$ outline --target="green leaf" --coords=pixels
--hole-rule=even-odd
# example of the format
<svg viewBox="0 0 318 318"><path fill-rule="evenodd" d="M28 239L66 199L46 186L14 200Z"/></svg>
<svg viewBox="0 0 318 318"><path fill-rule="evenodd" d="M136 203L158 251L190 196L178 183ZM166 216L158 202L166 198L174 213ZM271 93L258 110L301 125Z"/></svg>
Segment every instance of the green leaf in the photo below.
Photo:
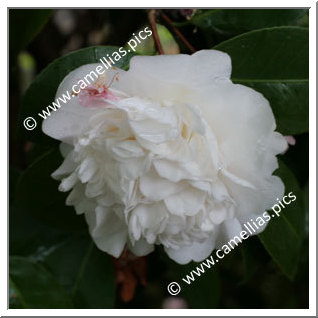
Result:
<svg viewBox="0 0 318 318"><path fill-rule="evenodd" d="M252 81L236 80L233 82L248 86L262 93L269 101L273 111L277 124L277 130L283 134L287 135L290 134L300 134L308 131L309 127L309 84L308 80L284 80L277 82L268 82L267 80L256 82L258 81Z"/></svg>
<svg viewBox="0 0 318 318"><path fill-rule="evenodd" d="M85 64L100 63L100 58L105 57L107 58L107 54L111 55L113 52L118 51L118 47L104 46L96 46L82 49L66 55L54 61L45 68L35 79L27 90L23 99L19 118L20 136L26 139L39 142L47 143L57 143L53 139L45 135L41 130L41 121L38 114L55 100L55 95L59 85L66 75L75 69ZM26 130L23 126L23 120L30 116L34 117L37 121L37 127L31 131ZM113 66L124 69L128 68L130 58L135 54L129 53L123 57Z"/></svg>
<svg viewBox="0 0 318 318"><path fill-rule="evenodd" d="M47 270L41 265L23 257L10 257L9 273L10 281L20 302L24 308L45 308L49 309L60 308L74 308L71 300L64 290Z"/></svg>
<svg viewBox="0 0 318 318"><path fill-rule="evenodd" d="M59 182L52 179L51 175L59 166L63 161L63 159L59 152L59 150L55 148L46 153L31 165L28 168L21 176L17 184L16 201L16 206L26 212L37 220L45 224L62 229L70 231L75 231L82 230L87 228L82 216L76 215L74 208L65 205L67 194L58 191Z"/></svg>
<svg viewBox="0 0 318 318"><path fill-rule="evenodd" d="M282 218L278 218L271 221L266 230L262 233L259 236L265 248L274 260L278 265L282 271L288 278L293 279L296 273L297 268L300 255L301 251L301 240L296 234L287 222Z"/></svg>
<svg viewBox="0 0 318 318"><path fill-rule="evenodd" d="M259 234L261 241L268 252L286 275L292 280L297 270L305 228L305 215L303 198L301 190L294 175L288 168L288 167L280 161L279 168L275 174L279 176L283 181L285 185L285 195L291 192L296 196L296 200L287 205L282 202L285 207L280 213L280 216L275 215L272 210L269 212L272 217L267 227L263 233Z"/></svg>
<svg viewBox="0 0 318 318"><path fill-rule="evenodd" d="M291 192L298 198L286 207L285 207L283 215L291 225L299 237L303 239L305 232L305 221L306 217L304 200L303 193L295 176L286 164L279 159L279 169L275 171L275 175L279 176L285 184L285 195Z"/></svg>
<svg viewBox="0 0 318 318"><path fill-rule="evenodd" d="M278 26L295 26L302 25L302 20L308 13L308 9L215 9L213 10L201 10L190 19L191 23L209 33L221 34L227 36L235 35L256 29Z"/></svg>
<svg viewBox="0 0 318 318"><path fill-rule="evenodd" d="M13 60L21 49L25 48L30 41L36 36L48 20L53 11L54 10L48 9L9 9L9 37L10 59Z"/></svg>
<svg viewBox="0 0 318 318"><path fill-rule="evenodd" d="M38 253L51 247L57 244L68 236L69 232L41 223L39 220L35 219L27 213L21 208L17 208L16 206L10 206L9 211L9 254L11 255L28 256L34 253Z"/></svg>
<svg viewBox="0 0 318 318"><path fill-rule="evenodd" d="M246 33L221 43L213 48L229 54L232 60L232 78L233 82L251 87L263 94L270 101L277 123L277 130L285 134L299 134L308 131L309 126L308 79L309 65L308 54L309 50L308 29L296 27L275 27L277 28L262 29Z"/></svg>
<svg viewBox="0 0 318 318"><path fill-rule="evenodd" d="M105 253L98 250L88 235L84 235L74 237L66 241L59 246L44 259L45 264L56 277L61 285L67 289L73 300L77 308L113 308L115 297L115 277L111 261L110 256Z"/></svg>
<svg viewBox="0 0 318 318"><path fill-rule="evenodd" d="M33 218L30 214L26 212L23 206L24 205L17 207L15 202L16 187L21 175L21 172L10 166L9 175L9 195L10 199L9 210L9 255L15 255L26 256L39 250L55 244L66 237L68 235L68 231L64 231L43 223L39 222L39 220Z"/></svg>

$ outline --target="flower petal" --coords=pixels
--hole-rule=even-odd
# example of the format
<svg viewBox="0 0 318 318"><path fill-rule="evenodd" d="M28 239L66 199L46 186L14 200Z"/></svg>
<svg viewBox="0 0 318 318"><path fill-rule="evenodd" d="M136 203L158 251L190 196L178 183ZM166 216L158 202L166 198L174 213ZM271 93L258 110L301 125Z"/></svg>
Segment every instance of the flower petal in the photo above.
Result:
<svg viewBox="0 0 318 318"><path fill-rule="evenodd" d="M66 143L72 144L74 137L76 137L88 126L88 118L102 110L96 109L91 109L80 106L77 96L72 95L72 86L82 79L100 64L88 64L82 66L71 72L66 76L59 86L56 94L56 98L62 97L68 91L71 99L64 104L61 100L60 103L60 108L55 111L51 110L50 116L43 120L42 127L43 132L51 137L65 142ZM80 89L77 85L76 90ZM43 105L44 109L47 105Z"/></svg>
<svg viewBox="0 0 318 318"><path fill-rule="evenodd" d="M209 256L215 247L215 241L214 237L211 236L211 237L207 239L201 243L195 242L191 245L189 246L181 247L178 249L166 248L165 246L165 250L169 256L169 257L175 261L180 264L186 264L193 260L194 261L198 262L203 260Z"/></svg>
<svg viewBox="0 0 318 318"><path fill-rule="evenodd" d="M89 230L92 237L98 248L114 256L115 257L119 257L123 250L126 243L127 235L127 228L125 225L118 217L111 208L105 208L97 207L95 212L91 212L85 213L85 217L87 222L89 226Z"/></svg>
<svg viewBox="0 0 318 318"><path fill-rule="evenodd" d="M171 195L164 200L166 206L170 213L177 215L185 215L192 216L198 213L199 210L202 209L204 201L206 195L204 192L191 187L188 187L182 191Z"/></svg>
<svg viewBox="0 0 318 318"><path fill-rule="evenodd" d="M166 179L160 177L152 170L145 175L140 178L140 191L147 199L155 201L159 201L165 198L182 190L184 185L180 183L174 183Z"/></svg>
<svg viewBox="0 0 318 318"><path fill-rule="evenodd" d="M128 246L129 250L134 254L137 256L144 256L150 253L154 250L154 245L152 244L148 244L145 239L141 239L137 241L136 241L134 245L132 245L129 241Z"/></svg>

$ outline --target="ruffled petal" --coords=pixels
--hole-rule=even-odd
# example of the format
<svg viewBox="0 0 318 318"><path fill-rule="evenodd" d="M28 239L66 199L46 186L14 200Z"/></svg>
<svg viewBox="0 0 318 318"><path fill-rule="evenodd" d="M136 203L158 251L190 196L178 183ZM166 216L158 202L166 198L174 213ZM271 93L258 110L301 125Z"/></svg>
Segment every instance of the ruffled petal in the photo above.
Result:
<svg viewBox="0 0 318 318"><path fill-rule="evenodd" d="M192 216L197 214L199 210L203 209L203 205L206 195L203 191L201 191L189 187L178 193L171 195L164 200L166 206L170 213L176 215L185 215Z"/></svg>
<svg viewBox="0 0 318 318"><path fill-rule="evenodd" d="M71 72L65 77L59 86L56 95L56 100L68 92L71 100L64 99L68 101L66 103L60 102L60 108L55 111L51 110L50 116L43 120L42 127L43 132L55 139L61 140L66 143L72 144L73 140L78 136L88 127L89 118L95 114L102 111L99 109L88 108L82 107L79 103L78 96L72 95L72 87L76 84L92 71L100 64L88 64L82 66ZM79 90L78 85L75 90ZM45 108L47 105L43 105Z"/></svg>
<svg viewBox="0 0 318 318"><path fill-rule="evenodd" d="M201 243L195 242L189 246L181 247L178 249L166 248L165 246L165 250L169 256L169 257L175 261L180 264L186 264L192 261L198 262L203 260L209 256L212 252L215 247L215 241L214 237L210 237L210 238Z"/></svg>
<svg viewBox="0 0 318 318"><path fill-rule="evenodd" d="M180 183L174 183L166 179L161 178L153 171L149 171L148 173L140 178L140 190L143 195L149 200L155 201L159 201L173 194L177 193L183 189L184 185Z"/></svg>
<svg viewBox="0 0 318 318"><path fill-rule="evenodd" d="M128 243L128 247L131 252L137 256L143 256L147 255L153 251L154 249L154 245L152 244L148 244L146 240L142 239L141 239L137 241L136 241L133 246L129 241Z"/></svg>
<svg viewBox="0 0 318 318"><path fill-rule="evenodd" d="M89 226L89 230L92 237L98 248L114 256L115 257L119 257L123 250L126 243L127 235L127 228L125 224L118 217L111 208L105 208L97 207L94 212L85 213L85 217L87 222Z"/></svg>

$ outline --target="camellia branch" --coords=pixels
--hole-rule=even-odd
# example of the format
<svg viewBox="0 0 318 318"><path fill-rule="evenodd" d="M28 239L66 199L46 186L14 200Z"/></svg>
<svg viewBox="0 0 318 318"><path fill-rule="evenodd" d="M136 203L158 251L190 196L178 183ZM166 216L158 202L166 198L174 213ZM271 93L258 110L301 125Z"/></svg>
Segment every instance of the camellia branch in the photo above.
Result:
<svg viewBox="0 0 318 318"><path fill-rule="evenodd" d="M155 45L159 54L164 54L163 48L162 48L159 36L157 31L156 22L156 10L153 9L148 12L148 17L154 40Z"/></svg>
<svg viewBox="0 0 318 318"><path fill-rule="evenodd" d="M180 39L190 51L191 53L195 53L196 51L196 50L188 41L182 34L173 24L172 20L161 10L160 11L160 15L162 18L167 24L170 28Z"/></svg>

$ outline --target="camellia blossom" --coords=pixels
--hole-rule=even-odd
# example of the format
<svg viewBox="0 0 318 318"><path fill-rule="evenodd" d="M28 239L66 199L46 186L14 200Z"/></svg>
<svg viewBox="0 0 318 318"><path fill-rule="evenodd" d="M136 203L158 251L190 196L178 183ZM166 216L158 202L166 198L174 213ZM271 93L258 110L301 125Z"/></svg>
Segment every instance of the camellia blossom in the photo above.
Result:
<svg viewBox="0 0 318 318"><path fill-rule="evenodd" d="M118 258L125 247L139 257L154 251L154 245L162 245L169 257L181 264L205 259L215 249L226 243L243 229L243 224L260 216L283 196L284 186L279 177L271 175L278 166L276 155L283 152L287 146L285 138L275 130L276 124L270 105L263 95L250 88L230 82L231 60L227 54L213 50L204 50L191 55L136 56L131 59L129 71L108 69L88 90L81 92L43 122L43 131L48 135L62 142L61 151L66 160L52 175L61 181L59 191L71 191L65 204L74 206L77 214L85 214L90 233L98 248ZM72 71L59 86L57 96L70 89L76 81L92 71L99 64L89 64Z"/></svg>

